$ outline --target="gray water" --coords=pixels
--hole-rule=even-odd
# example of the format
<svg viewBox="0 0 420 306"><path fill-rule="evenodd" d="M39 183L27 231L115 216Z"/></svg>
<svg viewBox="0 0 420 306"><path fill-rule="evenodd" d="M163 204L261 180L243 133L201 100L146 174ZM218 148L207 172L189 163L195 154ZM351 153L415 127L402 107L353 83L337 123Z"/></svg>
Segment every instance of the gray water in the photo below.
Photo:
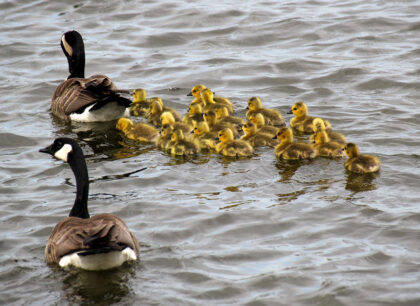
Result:
<svg viewBox="0 0 420 306"><path fill-rule="evenodd" d="M0 200L0 304L23 305L82 304L159 305L420 305L420 209L419 205L420 157L419 135L420 1L233 1L88 1L72 4L68 1L26 1L0 2ZM383 165L377 175L362 176L346 173L343 160L316 159L310 162L278 162L271 148L259 148L251 159L230 160L211 153L188 159L173 158L149 145L129 142L114 129L115 122L95 124L66 123L56 120L49 112L50 99L55 88L68 74L67 63L59 44L62 32L77 29L84 36L86 51L86 75L101 73L110 76L119 88L145 88L150 96L159 96L169 105L184 114L191 99L186 95L195 84L204 83L221 96L229 97L235 105L238 116L244 116L247 99L259 95L265 106L279 109L288 122L286 113L294 102L302 100L308 104L310 114L326 118L364 153L378 155ZM121 216L141 242L140 260L135 264L102 273L63 270L45 264L43 251L51 230L57 222L68 214L74 200L75 186L73 174L67 165L37 152L59 135L77 139L85 152L91 181L89 203L91 215L107 212Z"/></svg>

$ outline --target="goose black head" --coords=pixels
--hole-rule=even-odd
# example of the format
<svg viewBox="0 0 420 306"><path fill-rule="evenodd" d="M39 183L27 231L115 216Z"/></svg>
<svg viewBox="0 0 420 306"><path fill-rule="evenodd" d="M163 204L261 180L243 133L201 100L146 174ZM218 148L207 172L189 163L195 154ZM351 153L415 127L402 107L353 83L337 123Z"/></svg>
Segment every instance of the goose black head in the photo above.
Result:
<svg viewBox="0 0 420 306"><path fill-rule="evenodd" d="M70 76L67 78L73 78L77 77L80 78L84 78L85 57L84 44L81 34L76 31L68 31L62 35L61 40L61 46L64 53L68 60Z"/></svg>
<svg viewBox="0 0 420 306"><path fill-rule="evenodd" d="M81 151L81 150L78 144L73 139L67 138L58 138L54 140L54 141L51 145L45 148L39 150L39 152L50 154L58 159L68 162L72 157L74 152Z"/></svg>

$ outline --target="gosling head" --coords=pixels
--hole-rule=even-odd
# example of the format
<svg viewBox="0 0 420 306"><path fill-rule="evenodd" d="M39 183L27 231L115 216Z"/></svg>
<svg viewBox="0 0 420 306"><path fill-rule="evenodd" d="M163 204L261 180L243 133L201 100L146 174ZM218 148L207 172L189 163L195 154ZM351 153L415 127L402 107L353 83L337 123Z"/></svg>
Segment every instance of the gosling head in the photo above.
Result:
<svg viewBox="0 0 420 306"><path fill-rule="evenodd" d="M202 121L197 123L196 122L194 129L193 128L193 133L198 136L200 136L207 132L209 132L209 127L207 123L208 122Z"/></svg>
<svg viewBox="0 0 420 306"><path fill-rule="evenodd" d="M242 127L243 132L244 130L245 135L253 135L257 133L257 127L254 123L250 122L246 122Z"/></svg>
<svg viewBox="0 0 420 306"><path fill-rule="evenodd" d="M202 99L204 103L209 103L213 102L214 95L211 89L207 88L205 89L203 89L200 93L201 99Z"/></svg>
<svg viewBox="0 0 420 306"><path fill-rule="evenodd" d="M136 103L145 101L147 98L146 90L145 90L141 88L137 88L139 89L134 89L132 95L133 93L133 103Z"/></svg>
<svg viewBox="0 0 420 306"><path fill-rule="evenodd" d="M233 133L231 129L229 128L225 128L218 132L218 137L221 142L226 142L234 139Z"/></svg>
<svg viewBox="0 0 420 306"><path fill-rule="evenodd" d="M186 95L189 96L194 96L195 98L199 98L200 96L200 92L204 89L206 89L206 86L202 84L197 84L199 85L194 86L189 94Z"/></svg>
<svg viewBox="0 0 420 306"><path fill-rule="evenodd" d="M150 113L153 114L160 114L163 110L163 104L160 98L152 98L151 100L150 109Z"/></svg>
<svg viewBox="0 0 420 306"><path fill-rule="evenodd" d="M163 137L169 137L169 135L171 135L173 131L173 126L169 125L163 125L160 131L160 135Z"/></svg>
<svg viewBox="0 0 420 306"><path fill-rule="evenodd" d="M170 112L163 112L160 117L161 123L163 125L173 125L175 122L175 120L172 113Z"/></svg>
<svg viewBox="0 0 420 306"><path fill-rule="evenodd" d="M285 127L277 130L276 135L272 138L275 139L277 138L281 142L292 142L293 140L293 133L291 129L286 127Z"/></svg>
<svg viewBox="0 0 420 306"><path fill-rule="evenodd" d="M184 134L182 130L181 129L177 129L173 131L171 138L172 141L180 141L185 139Z"/></svg>
<svg viewBox="0 0 420 306"><path fill-rule="evenodd" d="M216 122L217 118L216 113L214 111L210 110L206 111L203 115L203 117L206 122L211 123Z"/></svg>
<svg viewBox="0 0 420 306"><path fill-rule="evenodd" d="M261 127L265 125L265 120L264 116L260 113L255 113L257 114L254 114L249 117L249 121L257 125L257 127Z"/></svg>
<svg viewBox="0 0 420 306"><path fill-rule="evenodd" d="M352 143L347 143L343 149L346 155L350 158L357 157L359 154L359 150L356 144Z"/></svg>
<svg viewBox="0 0 420 306"><path fill-rule="evenodd" d="M291 111L288 112L288 114L292 114L292 113L297 117L301 117L307 115L308 111L306 104L303 102L297 102L292 106Z"/></svg>
<svg viewBox="0 0 420 306"><path fill-rule="evenodd" d="M259 97L251 97L248 101L248 105L247 109L251 111L255 111L261 109L262 107L262 103Z"/></svg>
<svg viewBox="0 0 420 306"><path fill-rule="evenodd" d="M130 128L134 126L133 122L130 119L126 118L121 118L117 121L116 128L117 129L124 132L125 131Z"/></svg>
<svg viewBox="0 0 420 306"><path fill-rule="evenodd" d="M190 104L188 110L188 114L192 116L192 115L201 114L202 114L202 109L201 105L197 103L192 103L194 104Z"/></svg>

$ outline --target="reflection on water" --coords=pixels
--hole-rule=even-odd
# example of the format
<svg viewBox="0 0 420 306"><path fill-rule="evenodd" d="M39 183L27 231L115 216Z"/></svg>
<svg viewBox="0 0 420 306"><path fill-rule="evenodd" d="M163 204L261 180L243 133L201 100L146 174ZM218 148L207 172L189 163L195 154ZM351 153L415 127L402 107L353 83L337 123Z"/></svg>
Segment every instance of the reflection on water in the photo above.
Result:
<svg viewBox="0 0 420 306"><path fill-rule="evenodd" d="M294 175L297 170L303 165L306 165L312 162L309 160L303 160L305 161L297 160L283 160L281 159L276 162L276 167L280 170L279 175L280 173L281 178L279 182L285 183L289 181Z"/></svg>
<svg viewBox="0 0 420 306"><path fill-rule="evenodd" d="M351 172L347 172L347 179L345 189L353 191L357 193L358 192L375 190L376 186L373 182L373 181L379 174L379 172L373 173L360 174Z"/></svg>
<svg viewBox="0 0 420 306"><path fill-rule="evenodd" d="M87 305L109 305L120 301L132 291L127 281L135 275L135 264L126 264L119 268L105 271L87 271L76 269L72 269L68 271L64 271L64 276L62 288L65 293L68 302L71 303Z"/></svg>

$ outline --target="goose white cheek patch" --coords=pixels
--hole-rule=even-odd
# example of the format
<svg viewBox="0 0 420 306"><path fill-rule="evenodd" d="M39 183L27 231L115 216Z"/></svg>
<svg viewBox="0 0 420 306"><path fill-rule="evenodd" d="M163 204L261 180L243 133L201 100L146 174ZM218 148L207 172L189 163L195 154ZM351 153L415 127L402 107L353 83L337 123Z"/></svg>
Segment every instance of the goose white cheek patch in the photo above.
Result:
<svg viewBox="0 0 420 306"><path fill-rule="evenodd" d="M64 35L63 35L61 40L62 40L63 45L66 51L69 55L70 56L72 56L73 50L71 46L69 45L65 39Z"/></svg>
<svg viewBox="0 0 420 306"><path fill-rule="evenodd" d="M55 153L54 156L58 159L62 160L66 162L68 161L68 155L72 150L72 146L69 144L64 144L62 148Z"/></svg>

